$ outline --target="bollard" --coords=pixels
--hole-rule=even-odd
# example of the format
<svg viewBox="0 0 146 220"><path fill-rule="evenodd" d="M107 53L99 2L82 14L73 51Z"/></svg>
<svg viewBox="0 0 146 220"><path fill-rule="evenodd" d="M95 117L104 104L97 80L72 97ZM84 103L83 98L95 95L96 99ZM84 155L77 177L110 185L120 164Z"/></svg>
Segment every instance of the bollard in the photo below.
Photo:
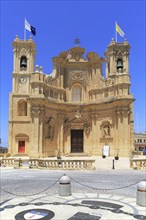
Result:
<svg viewBox="0 0 146 220"><path fill-rule="evenodd" d="M136 201L137 205L146 207L146 180L144 181L142 181L138 183L137 188L137 196Z"/></svg>
<svg viewBox="0 0 146 220"><path fill-rule="evenodd" d="M114 158L113 160L113 165L112 169L115 169L114 162Z"/></svg>
<svg viewBox="0 0 146 220"><path fill-rule="evenodd" d="M21 167L22 163L21 158L19 158L19 160L18 164L19 168Z"/></svg>
<svg viewBox="0 0 146 220"><path fill-rule="evenodd" d="M70 178L65 174L60 178L59 183L59 196L70 196L71 195L71 191Z"/></svg>

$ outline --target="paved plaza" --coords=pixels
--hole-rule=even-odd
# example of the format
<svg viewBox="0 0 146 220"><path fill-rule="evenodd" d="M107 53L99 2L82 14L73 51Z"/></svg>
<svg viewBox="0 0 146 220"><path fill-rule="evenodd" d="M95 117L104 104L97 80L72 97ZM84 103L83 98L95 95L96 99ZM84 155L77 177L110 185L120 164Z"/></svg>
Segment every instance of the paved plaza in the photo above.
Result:
<svg viewBox="0 0 146 220"><path fill-rule="evenodd" d="M136 199L137 183L142 180L146 179L145 171L129 170L108 169L88 171L64 171L58 170L50 171L52 170L25 169L1 168L1 201L0 216L2 220L38 219L46 220L50 219L57 220L67 220L94 219L109 220L118 219L122 220L125 219L129 220L136 219L146 219L146 208L136 204ZM59 179L65 174L70 177L71 183L71 189L72 195L63 197L58 195L59 183Z"/></svg>

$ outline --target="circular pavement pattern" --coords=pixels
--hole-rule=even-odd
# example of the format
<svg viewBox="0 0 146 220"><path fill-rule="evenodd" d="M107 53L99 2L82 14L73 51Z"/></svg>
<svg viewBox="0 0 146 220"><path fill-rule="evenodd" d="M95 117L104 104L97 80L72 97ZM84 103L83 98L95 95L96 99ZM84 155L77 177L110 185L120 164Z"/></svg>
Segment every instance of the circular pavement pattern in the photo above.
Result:
<svg viewBox="0 0 146 220"><path fill-rule="evenodd" d="M45 220L49 220L53 218L55 214L55 213L49 210L43 209L28 209L30 210L26 210L18 213L15 217L16 220L21 220L19 219L23 220L32 219L39 220L37 219Z"/></svg>

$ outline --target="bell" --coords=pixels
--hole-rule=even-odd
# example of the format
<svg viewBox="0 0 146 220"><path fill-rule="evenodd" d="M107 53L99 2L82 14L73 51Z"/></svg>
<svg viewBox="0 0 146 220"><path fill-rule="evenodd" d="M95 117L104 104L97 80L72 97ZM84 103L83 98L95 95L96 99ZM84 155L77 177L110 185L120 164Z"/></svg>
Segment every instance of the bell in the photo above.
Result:
<svg viewBox="0 0 146 220"><path fill-rule="evenodd" d="M27 63L26 60L23 59L20 66L22 68L26 68L27 67Z"/></svg>
<svg viewBox="0 0 146 220"><path fill-rule="evenodd" d="M117 62L117 69L123 69L123 62L120 58Z"/></svg>

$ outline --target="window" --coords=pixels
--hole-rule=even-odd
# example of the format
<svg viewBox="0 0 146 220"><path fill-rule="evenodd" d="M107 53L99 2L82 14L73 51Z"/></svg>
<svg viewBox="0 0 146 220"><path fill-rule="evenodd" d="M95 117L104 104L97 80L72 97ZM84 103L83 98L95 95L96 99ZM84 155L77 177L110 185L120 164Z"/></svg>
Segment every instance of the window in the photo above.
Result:
<svg viewBox="0 0 146 220"><path fill-rule="evenodd" d="M27 102L24 100L19 100L18 103L18 111L17 112L18 116L27 116Z"/></svg>
<svg viewBox="0 0 146 220"><path fill-rule="evenodd" d="M77 86L74 86L72 90L72 101L75 102L81 102L81 95L82 91L81 87Z"/></svg>

